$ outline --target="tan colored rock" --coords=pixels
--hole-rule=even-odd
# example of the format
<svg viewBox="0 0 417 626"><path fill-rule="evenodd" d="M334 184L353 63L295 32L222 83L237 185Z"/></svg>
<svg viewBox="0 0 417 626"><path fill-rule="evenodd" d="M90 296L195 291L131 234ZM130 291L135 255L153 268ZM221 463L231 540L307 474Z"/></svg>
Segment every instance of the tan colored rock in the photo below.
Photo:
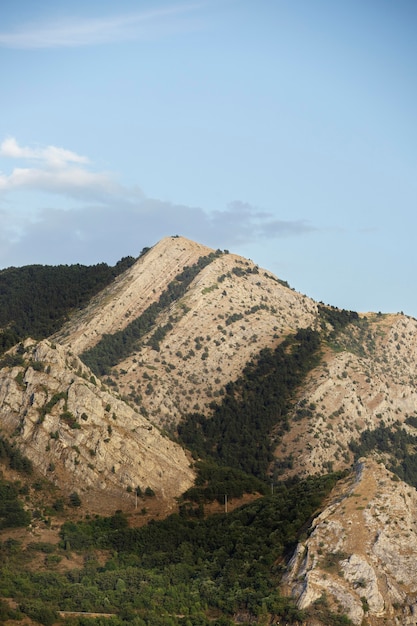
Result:
<svg viewBox="0 0 417 626"><path fill-rule="evenodd" d="M107 496L113 492L118 498L126 496L126 490L150 487L159 499L172 501L192 485L194 477L189 458L183 449L165 436L145 418L97 382L85 366L64 347L46 341L35 344L26 343L25 366L0 369L0 418L3 430L8 434L19 433L18 444L32 461L37 470L68 491L76 490L84 494L105 492Z"/></svg>
<svg viewBox="0 0 417 626"><path fill-rule="evenodd" d="M214 250L205 246L181 237L167 237L159 242L137 261L134 265L121 275L108 287L94 298L87 308L74 317L72 321L60 332L56 336L57 340L70 348L74 353L79 354L95 345L104 334L112 334L125 328L129 322L136 318L151 304L157 301L170 282L187 266L194 265L200 256L205 256Z"/></svg>
<svg viewBox="0 0 417 626"><path fill-rule="evenodd" d="M160 343L159 352L146 344L155 329L142 339L140 349L118 364L110 376L117 384L120 394L126 398L141 398L141 403L155 424L169 428L179 422L185 413L197 410L207 414L211 402L221 399L220 393L228 382L237 378L247 363L265 347L274 348L288 333L316 324L318 306L310 299L289 288L270 272L257 267L253 262L233 254L222 254L198 273L183 297L158 316L157 325L172 324L172 328ZM170 282L187 266L195 264L199 258L215 251L181 237L170 237L161 241L109 287L96 297L86 309L76 316L54 338L68 347L78 355L98 342L102 335L123 329L152 303L157 301Z"/></svg>
<svg viewBox="0 0 417 626"><path fill-rule="evenodd" d="M369 459L363 459L357 466L354 479L346 482L343 488L338 487L325 510L314 520L313 530L307 540L299 545L289 565L285 580L287 591L294 597L301 608L307 608L325 593L332 610L346 613L355 624L361 624L365 616L374 624L411 624L411 611L400 607L412 607L416 604L417 588L417 491L396 478L381 464Z"/></svg>

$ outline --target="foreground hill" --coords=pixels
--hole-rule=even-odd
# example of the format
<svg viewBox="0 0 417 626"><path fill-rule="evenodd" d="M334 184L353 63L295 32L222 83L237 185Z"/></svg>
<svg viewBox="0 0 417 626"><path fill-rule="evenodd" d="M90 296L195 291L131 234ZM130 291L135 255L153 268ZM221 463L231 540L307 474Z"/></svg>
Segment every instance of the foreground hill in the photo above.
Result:
<svg viewBox="0 0 417 626"><path fill-rule="evenodd" d="M356 624L370 623L375 624L415 624L415 611L417 592L417 535L416 531L417 491L400 481L381 464L369 459L362 459L355 468L355 474L335 490L329 505L314 521L309 537L298 545L284 578L287 589L297 600L301 609L327 600L334 611L337 606Z"/></svg>

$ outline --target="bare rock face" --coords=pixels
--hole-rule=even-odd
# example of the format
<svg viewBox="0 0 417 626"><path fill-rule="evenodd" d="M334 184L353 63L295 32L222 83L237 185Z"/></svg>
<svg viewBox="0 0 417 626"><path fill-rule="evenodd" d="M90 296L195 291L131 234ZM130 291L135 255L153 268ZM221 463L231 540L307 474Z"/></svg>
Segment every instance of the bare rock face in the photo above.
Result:
<svg viewBox="0 0 417 626"><path fill-rule="evenodd" d="M140 487L143 492L149 486L159 499L172 501L192 485L194 477L189 458L182 448L163 435L150 422L103 386L80 360L60 345L44 341L37 344L27 341L22 355L23 366L0 369L0 420L4 431L9 435L16 434L20 446L40 472L69 491L76 490L83 494L96 493L98 507L100 495L106 494L107 500L112 494L118 498L128 498L126 494ZM94 510L94 498L90 509Z"/></svg>
<svg viewBox="0 0 417 626"><path fill-rule="evenodd" d="M55 336L56 340L70 348L74 353L79 354L94 346L104 334L112 334L123 329L152 303L156 302L171 281L187 266L194 265L199 257L208 255L213 250L201 244L179 237L167 237L159 242L102 292L92 299L88 307L75 316L71 323Z"/></svg>
<svg viewBox="0 0 417 626"><path fill-rule="evenodd" d="M371 624L415 624L415 613L417 605L417 493L415 489L400 481L381 464L369 459L363 459L357 464L355 478L347 481L342 488L338 487L326 509L315 519L311 534L305 542L299 545L289 565L285 581L287 591L296 599L300 608L306 608L325 597L333 611L347 614L354 624L360 625L365 617Z"/></svg>

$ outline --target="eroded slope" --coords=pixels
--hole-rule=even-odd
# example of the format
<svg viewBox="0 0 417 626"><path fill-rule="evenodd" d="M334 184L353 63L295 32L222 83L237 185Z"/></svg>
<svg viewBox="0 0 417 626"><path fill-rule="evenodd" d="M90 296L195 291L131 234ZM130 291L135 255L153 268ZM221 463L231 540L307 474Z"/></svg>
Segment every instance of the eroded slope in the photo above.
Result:
<svg viewBox="0 0 417 626"><path fill-rule="evenodd" d="M192 484L194 476L189 459L183 449L163 435L145 418L102 386L80 360L60 345L44 341L32 344L28 340L23 351L19 350L20 365L0 368L0 419L3 431L9 436L14 435L16 442L39 471L68 492L75 490L90 500L90 511L101 510L100 494L104 494L111 505L110 511L114 511L119 500L127 500L129 492L150 487L159 499L172 501Z"/></svg>
<svg viewBox="0 0 417 626"><path fill-rule="evenodd" d="M317 603L326 602L334 612L345 614L357 625L365 623L374 625L415 624L415 613L417 606L417 491L398 479L381 464L369 459L363 459L356 465L355 474L343 485L337 487L328 506L314 521L311 534L304 542L299 544L289 566L285 581L287 590L296 600L300 608L307 608Z"/></svg>

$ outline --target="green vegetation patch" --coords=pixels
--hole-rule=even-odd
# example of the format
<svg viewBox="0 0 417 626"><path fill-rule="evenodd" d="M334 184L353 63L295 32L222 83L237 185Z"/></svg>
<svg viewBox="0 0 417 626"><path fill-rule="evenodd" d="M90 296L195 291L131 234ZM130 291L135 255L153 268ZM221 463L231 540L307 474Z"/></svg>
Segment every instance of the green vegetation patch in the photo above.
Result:
<svg viewBox="0 0 417 626"><path fill-rule="evenodd" d="M0 342L0 354L25 338L43 339L58 331L67 319L70 312L86 305L90 299L136 261L133 257L124 257L113 268L104 263L88 266L78 264L53 266L32 265L19 268L11 267L0 271Z"/></svg>
<svg viewBox="0 0 417 626"><path fill-rule="evenodd" d="M33 466L31 461L21 453L17 447L9 442L8 440L0 435L0 460L6 461L10 468L21 472L27 475L31 475L33 471Z"/></svg>
<svg viewBox="0 0 417 626"><path fill-rule="evenodd" d="M273 429L277 429L277 434L282 435L289 427L288 414L292 393L301 383L307 373L318 364L320 357L320 334L310 329L301 329L294 335L289 337L274 350L264 349L256 360L247 365L239 379L226 385L224 398L221 404L212 403L212 415L207 417L199 413L192 413L177 427L180 440L199 457L204 459L211 458L217 463L235 468L264 480L269 465L272 460L271 434Z"/></svg>
<svg viewBox="0 0 417 626"><path fill-rule="evenodd" d="M362 432L358 442L353 441L348 445L354 454L356 459L367 455L371 452L377 451L390 459L390 464L387 466L389 470L396 474L400 479L417 488L417 437L404 430L398 422L391 427L386 427L384 423L374 430L366 430Z"/></svg>
<svg viewBox="0 0 417 626"><path fill-rule="evenodd" d="M327 305L319 304L317 309L322 320L322 328L326 333L326 324L330 324L333 330L330 334L329 338L332 339L343 329L350 323L356 323L359 321L359 317L358 313L353 311L342 309Z"/></svg>
<svg viewBox="0 0 417 626"><path fill-rule="evenodd" d="M265 482L234 468L219 466L214 463L205 461L201 461L196 464L197 476L194 486L185 492L182 499L185 501L189 500L201 504L217 500L220 503L224 503L225 497L232 498L240 498L245 494L252 494L257 493L265 495L267 488Z"/></svg>
<svg viewBox="0 0 417 626"><path fill-rule="evenodd" d="M19 498L19 491L17 486L13 483L1 480L0 481L0 529L20 527L25 527L31 522L31 514L24 510L23 506Z"/></svg>

